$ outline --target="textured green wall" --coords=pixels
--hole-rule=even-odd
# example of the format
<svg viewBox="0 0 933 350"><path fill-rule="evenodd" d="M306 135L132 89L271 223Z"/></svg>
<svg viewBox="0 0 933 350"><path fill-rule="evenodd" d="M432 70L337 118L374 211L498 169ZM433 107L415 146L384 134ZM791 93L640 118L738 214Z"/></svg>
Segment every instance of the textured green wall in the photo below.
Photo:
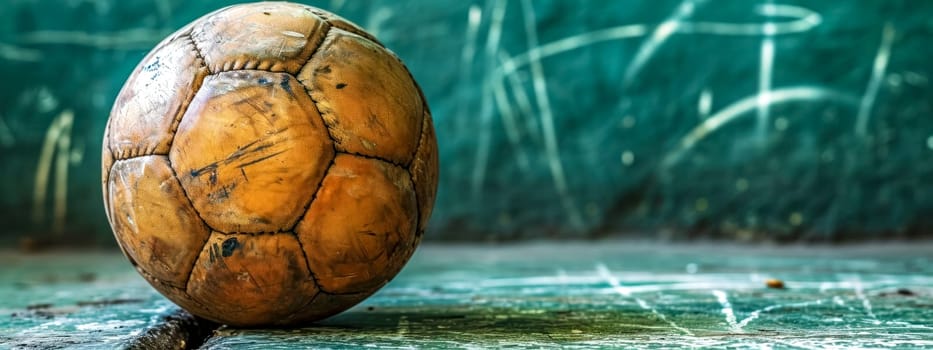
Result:
<svg viewBox="0 0 933 350"><path fill-rule="evenodd" d="M361 24L402 57L424 89L434 113L441 151L442 179L429 239L499 239L629 234L650 237L721 237L745 240L832 240L933 235L933 1L844 1L802 0L453 1L307 1ZM5 224L0 241L23 236L53 236L72 242L106 242L110 240L99 195L99 142L113 98L136 63L159 39L195 18L230 1L6 0L0 7L0 214Z"/></svg>

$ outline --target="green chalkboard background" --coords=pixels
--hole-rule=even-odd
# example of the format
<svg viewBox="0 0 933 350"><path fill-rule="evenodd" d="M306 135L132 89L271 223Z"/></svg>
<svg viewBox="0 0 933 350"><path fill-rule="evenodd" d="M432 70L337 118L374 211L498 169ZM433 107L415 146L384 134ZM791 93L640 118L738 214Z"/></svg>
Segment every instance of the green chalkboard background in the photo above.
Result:
<svg viewBox="0 0 933 350"><path fill-rule="evenodd" d="M341 14L375 34L405 61L424 89L434 113L442 160L440 191L427 239L478 240L624 235L651 238L721 238L742 240L807 241L933 237L933 12L933 1L885 0L839 1L809 0L685 0L337 1L305 2ZM115 95L134 66L158 40L197 17L233 1L207 0L5 0L0 6L0 194L0 242L35 236L77 243L109 244L111 240L101 205L99 148L103 127Z"/></svg>

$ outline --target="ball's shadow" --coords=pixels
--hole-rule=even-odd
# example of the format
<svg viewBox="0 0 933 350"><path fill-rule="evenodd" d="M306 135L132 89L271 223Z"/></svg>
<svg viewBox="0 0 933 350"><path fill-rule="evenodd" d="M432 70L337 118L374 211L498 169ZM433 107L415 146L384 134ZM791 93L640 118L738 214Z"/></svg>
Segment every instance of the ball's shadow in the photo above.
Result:
<svg viewBox="0 0 933 350"><path fill-rule="evenodd" d="M670 332L668 324L652 316L636 310L602 309L573 310L557 307L551 309L529 308L421 306L416 308L403 307L395 308L376 308L358 307L320 322L289 329L270 329L230 330L229 337L276 342L303 339L298 341L352 342L365 341L436 341L442 339L462 341L486 341L490 340L515 341L542 339L571 341L610 335Z"/></svg>

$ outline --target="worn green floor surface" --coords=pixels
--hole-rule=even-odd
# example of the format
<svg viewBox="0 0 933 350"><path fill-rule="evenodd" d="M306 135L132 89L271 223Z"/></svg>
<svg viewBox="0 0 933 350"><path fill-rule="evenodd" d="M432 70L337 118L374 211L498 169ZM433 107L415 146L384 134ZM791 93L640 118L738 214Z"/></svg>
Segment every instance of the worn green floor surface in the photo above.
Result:
<svg viewBox="0 0 933 350"><path fill-rule="evenodd" d="M397 279L363 304L317 325L294 330L239 330L220 327L202 348L211 349L340 348L480 348L501 347L534 348L558 346L573 348L625 347L658 348L701 346L717 347L826 348L933 348L933 243L873 246L803 248L797 247L672 246L619 242L591 243L543 243L497 246L423 246ZM119 346L158 322L175 307L148 287L117 254L50 254L26 256L6 252L0 256L0 348L109 348ZM786 289L766 288L765 279L783 279Z"/></svg>

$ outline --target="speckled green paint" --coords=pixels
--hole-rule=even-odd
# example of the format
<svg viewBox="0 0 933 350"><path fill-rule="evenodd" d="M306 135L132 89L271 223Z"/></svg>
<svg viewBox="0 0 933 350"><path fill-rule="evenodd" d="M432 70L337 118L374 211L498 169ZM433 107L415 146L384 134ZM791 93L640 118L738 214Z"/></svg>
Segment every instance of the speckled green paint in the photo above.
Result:
<svg viewBox="0 0 933 350"><path fill-rule="evenodd" d="M768 248L646 245L620 242L527 244L500 246L424 246L395 281L362 304L338 316L304 328L267 330L219 328L203 347L209 349L378 348L480 348L503 347L532 348L559 346L577 348L623 347L628 348L713 347L770 345L775 348L912 348L933 347L933 247L930 243L879 247ZM119 346L175 308L145 284L118 255L19 256L1 255L0 341L7 345L39 348L62 345L91 348ZM775 277L785 281L786 289L769 289L763 281ZM125 300L115 305L92 305L86 301ZM28 305L51 304L36 310L26 310Z"/></svg>

